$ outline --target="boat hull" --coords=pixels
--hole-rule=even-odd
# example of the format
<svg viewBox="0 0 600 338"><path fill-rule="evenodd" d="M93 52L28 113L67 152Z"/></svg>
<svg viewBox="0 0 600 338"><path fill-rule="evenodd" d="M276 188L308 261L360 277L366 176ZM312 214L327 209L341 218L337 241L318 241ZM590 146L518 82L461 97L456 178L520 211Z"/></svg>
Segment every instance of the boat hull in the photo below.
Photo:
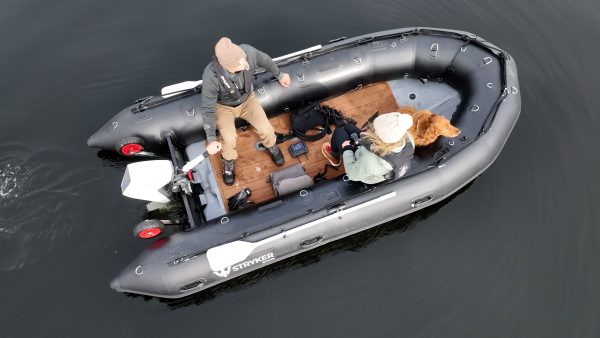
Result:
<svg viewBox="0 0 600 338"><path fill-rule="evenodd" d="M121 272L110 284L114 290L167 298L179 298L214 286L263 267L422 209L444 200L473 180L489 167L499 155L519 116L521 105L516 64L510 56L487 42L469 33L443 30L420 29L424 35L410 36L403 42L401 32L412 32L416 29L408 29L377 33L355 38L349 41L366 41L360 45L361 61L356 66L355 55L348 51L343 59L353 63L341 68L354 79L340 85L337 78L324 67L319 67L322 77L315 81L317 88L307 88L305 97L323 99L365 83L388 80L407 73L412 77L444 75L451 63L455 66L454 72L464 72L453 77L453 85L460 85L465 99L458 109L463 111L462 117L454 120L465 133L460 140L453 140L451 145L445 144L447 151L440 156L435 156L416 174L395 181L374 186L367 186L348 181L342 178L321 183L310 188L281 197L267 204L247 209L215 219L193 230L174 234L153 244ZM272 83L256 81L256 88L266 88L260 98L262 104L272 112L301 103ZM470 62L456 58L465 38L479 41L477 45L466 45L477 49ZM382 56L377 48L390 49L394 41L398 44L412 43L412 47L393 55ZM242 259L227 260L240 253L228 249L232 242L252 248ZM281 67L294 76L304 64L290 61ZM425 41L409 41L420 36L426 36ZM422 60L414 55L420 51L426 54ZM305 70L304 75L307 82L312 73ZM455 52L442 54L447 48L454 48ZM385 48L373 43L384 40ZM498 67L486 74L488 66ZM344 40L331 46L343 46ZM479 51L489 47L487 54ZM400 65L392 64L399 58ZM487 57L493 58L489 66ZM342 62L332 61L332 65Z"/></svg>

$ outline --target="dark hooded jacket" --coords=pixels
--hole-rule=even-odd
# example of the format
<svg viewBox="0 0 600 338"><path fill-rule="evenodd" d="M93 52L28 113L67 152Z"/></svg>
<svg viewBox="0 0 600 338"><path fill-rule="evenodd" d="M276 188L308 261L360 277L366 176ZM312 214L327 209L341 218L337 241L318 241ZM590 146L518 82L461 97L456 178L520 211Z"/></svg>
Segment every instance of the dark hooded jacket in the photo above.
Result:
<svg viewBox="0 0 600 338"><path fill-rule="evenodd" d="M247 44L241 44L240 47L245 52L247 61L250 67L248 71L243 71L235 73L224 72L239 91L241 97L231 94L230 88L226 88L224 83L218 79L219 73L214 67L212 62L205 67L202 79L202 103L200 108L203 120L204 128L208 142L216 140L216 123L215 115L216 103L234 107L244 102L252 92L253 88L244 88L244 76L252 76L259 68L263 68L270 72L279 80L284 76L272 59L266 54Z"/></svg>

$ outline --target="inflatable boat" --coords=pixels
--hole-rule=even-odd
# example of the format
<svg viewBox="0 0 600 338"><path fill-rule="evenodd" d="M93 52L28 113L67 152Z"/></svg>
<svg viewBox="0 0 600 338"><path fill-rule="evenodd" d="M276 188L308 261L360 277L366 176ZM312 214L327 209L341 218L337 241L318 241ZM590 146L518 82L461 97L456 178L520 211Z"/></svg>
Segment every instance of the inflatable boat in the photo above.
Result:
<svg viewBox="0 0 600 338"><path fill-rule="evenodd" d="M320 171L322 157L319 146L308 142L308 153L300 157L286 153L285 169L264 166L260 160L269 158L253 144L257 138L241 124L239 132L249 153L240 171L247 167L248 175L238 175L241 183L233 187L222 185L218 157L206 155L200 110L202 81L190 81L163 88L161 95L139 99L111 119L87 141L89 145L141 160L128 165L122 181L123 195L148 201L150 211L178 200L186 213L181 219L148 219L137 225L133 235L155 240L110 283L116 291L166 298L180 298L203 290L300 253L403 216L444 200L476 178L497 158L519 116L521 104L516 65L508 53L479 37L467 32L430 28L407 28L369 34L353 38L341 38L274 59L282 71L291 75L290 88L283 88L268 72L260 71L253 75L253 89L271 120L288 121L290 112L314 102L326 103L365 124L374 113L392 111L394 106L409 105L445 116L462 131L456 138L440 137L431 145L417 149L406 174L398 179L370 185L350 181L343 171L330 171L324 180L312 180L312 174ZM254 204L232 211L226 199L247 188L257 199ZM273 182L287 176L310 178L303 187L282 191ZM177 223L178 231L162 231L171 223ZM287 140L283 150L295 140Z"/></svg>

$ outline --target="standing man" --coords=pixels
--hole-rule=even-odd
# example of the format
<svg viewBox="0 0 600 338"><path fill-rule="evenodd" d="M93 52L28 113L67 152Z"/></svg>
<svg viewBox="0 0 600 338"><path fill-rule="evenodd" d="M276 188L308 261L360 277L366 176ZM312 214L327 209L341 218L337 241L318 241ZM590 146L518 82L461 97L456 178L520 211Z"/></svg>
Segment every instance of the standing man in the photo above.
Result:
<svg viewBox="0 0 600 338"><path fill-rule="evenodd" d="M228 38L222 37L215 46L215 55L210 63L206 67L203 74L201 112L207 139L207 151L212 154L222 149L222 156L224 164L223 175L224 183L231 186L235 180L234 165L238 155L236 151L237 134L234 121L237 116L248 122L254 127L260 138L263 145L269 150L272 159L279 167L284 164L283 155L276 144L276 137L274 130L253 91L252 80L253 72L259 67L266 69L276 77L282 86L289 87L290 83L289 75L281 72L272 59L266 54L247 44L236 45ZM215 125L222 137L222 144L216 140L216 132Z"/></svg>

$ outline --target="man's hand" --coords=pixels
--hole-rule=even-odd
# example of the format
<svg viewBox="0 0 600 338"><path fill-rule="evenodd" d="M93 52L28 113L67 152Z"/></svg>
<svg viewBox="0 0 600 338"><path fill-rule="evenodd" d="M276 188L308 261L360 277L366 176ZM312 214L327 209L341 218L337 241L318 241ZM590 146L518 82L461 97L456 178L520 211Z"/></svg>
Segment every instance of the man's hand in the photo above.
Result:
<svg viewBox="0 0 600 338"><path fill-rule="evenodd" d="M291 81L289 75L290 74L284 73L283 72L283 76L279 82L283 87L289 87Z"/></svg>
<svg viewBox="0 0 600 338"><path fill-rule="evenodd" d="M221 152L221 143L217 141L213 141L209 143L208 143L206 147L206 150L210 155L218 153L220 150Z"/></svg>

